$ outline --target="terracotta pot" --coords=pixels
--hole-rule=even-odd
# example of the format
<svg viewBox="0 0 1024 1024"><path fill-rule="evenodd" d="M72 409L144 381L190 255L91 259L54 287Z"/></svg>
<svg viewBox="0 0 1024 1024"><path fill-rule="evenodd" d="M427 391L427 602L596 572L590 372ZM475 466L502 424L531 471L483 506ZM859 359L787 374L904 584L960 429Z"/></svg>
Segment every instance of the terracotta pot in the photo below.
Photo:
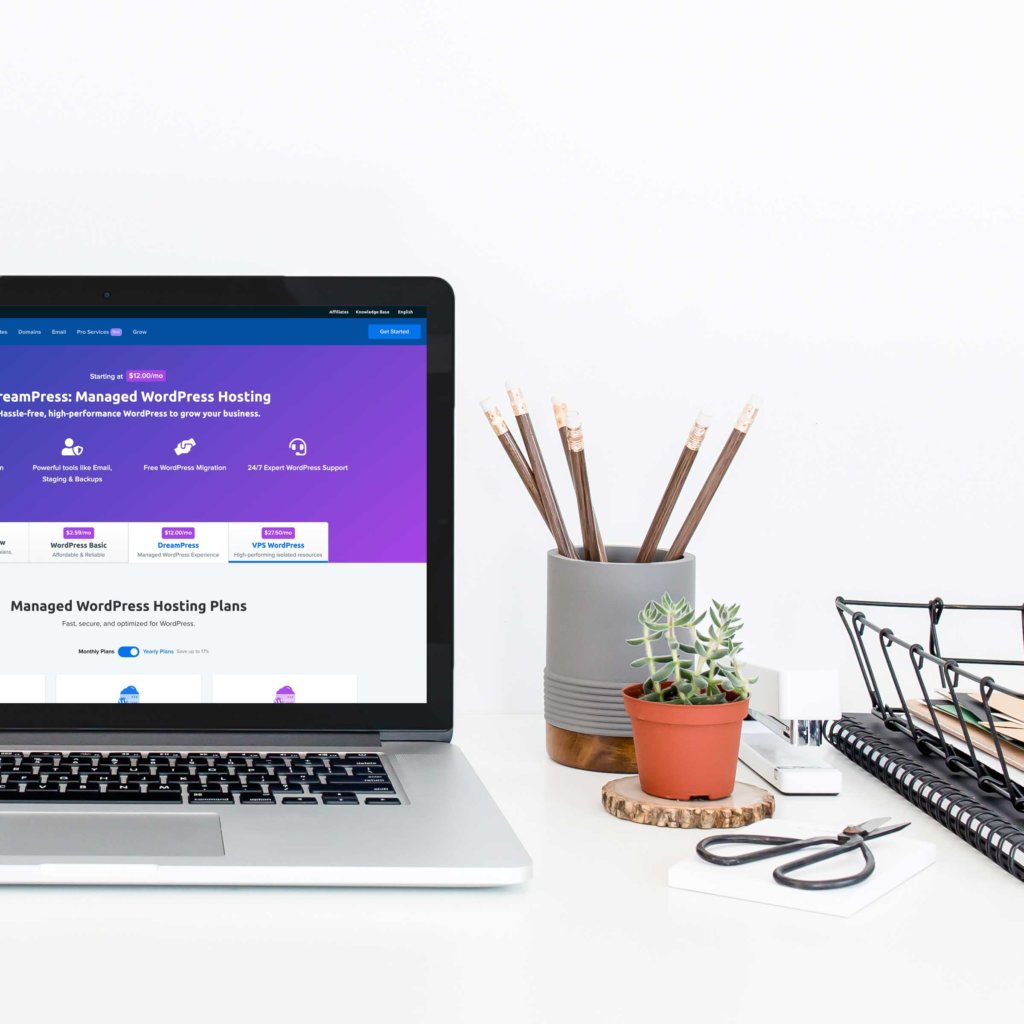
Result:
<svg viewBox="0 0 1024 1024"><path fill-rule="evenodd" d="M640 785L645 793L663 798L685 800L700 798L721 799L732 793L735 783L742 723L748 712L749 700L716 705L676 705L638 699L643 687L638 684L622 689L624 703L632 721Z"/></svg>

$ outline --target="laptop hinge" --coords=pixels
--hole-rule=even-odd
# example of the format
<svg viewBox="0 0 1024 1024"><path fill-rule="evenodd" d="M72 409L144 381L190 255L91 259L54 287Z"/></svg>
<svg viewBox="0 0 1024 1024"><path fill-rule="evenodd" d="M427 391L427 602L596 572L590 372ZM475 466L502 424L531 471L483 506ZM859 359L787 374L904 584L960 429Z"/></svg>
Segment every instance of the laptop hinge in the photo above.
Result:
<svg viewBox="0 0 1024 1024"><path fill-rule="evenodd" d="M346 749L351 750L379 748L382 744L379 732L362 731L355 733L324 731L254 731L152 730L37 730L0 731L0 749L20 749L27 746L33 749L87 749L112 750L139 749L148 750L245 750L264 751L281 750L294 751Z"/></svg>

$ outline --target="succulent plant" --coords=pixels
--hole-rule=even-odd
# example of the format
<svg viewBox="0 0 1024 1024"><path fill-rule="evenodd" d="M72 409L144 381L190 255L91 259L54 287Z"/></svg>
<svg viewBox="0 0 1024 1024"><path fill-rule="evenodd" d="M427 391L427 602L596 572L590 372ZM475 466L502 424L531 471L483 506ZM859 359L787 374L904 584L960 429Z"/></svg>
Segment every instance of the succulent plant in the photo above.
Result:
<svg viewBox="0 0 1024 1024"><path fill-rule="evenodd" d="M658 600L648 602L637 616L644 631L640 637L627 640L630 645L644 647L644 656L631 662L633 668L646 668L648 673L640 699L678 704L711 705L747 699L749 686L757 680L743 676L738 659L743 646L736 638L742 624L739 605L726 605L712 600L710 608L698 616L686 597L675 601L667 592ZM656 654L654 644L665 641L668 654ZM710 623L703 632L698 627L706 618Z"/></svg>

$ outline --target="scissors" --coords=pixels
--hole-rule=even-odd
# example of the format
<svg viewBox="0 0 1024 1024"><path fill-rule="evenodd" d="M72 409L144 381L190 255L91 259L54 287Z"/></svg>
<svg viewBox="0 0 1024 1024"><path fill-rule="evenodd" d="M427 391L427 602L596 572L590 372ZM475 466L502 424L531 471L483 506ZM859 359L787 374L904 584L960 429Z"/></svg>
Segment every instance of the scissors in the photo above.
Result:
<svg viewBox="0 0 1024 1024"><path fill-rule="evenodd" d="M801 890L830 890L855 885L865 880L873 873L876 864L874 856L866 844L871 840L900 831L911 823L906 822L885 826L891 818L883 817L848 826L836 836L824 836L802 840L785 837L761 835L726 835L710 837L701 841L696 848L698 855L707 862L723 866L733 866L755 862L819 846L826 846L830 848L784 864L774 869L773 878L778 884ZM807 867L858 850L864 859L860 870L850 875L826 879L800 879L793 874ZM727 844L765 846L769 849L729 856L709 852L712 847Z"/></svg>

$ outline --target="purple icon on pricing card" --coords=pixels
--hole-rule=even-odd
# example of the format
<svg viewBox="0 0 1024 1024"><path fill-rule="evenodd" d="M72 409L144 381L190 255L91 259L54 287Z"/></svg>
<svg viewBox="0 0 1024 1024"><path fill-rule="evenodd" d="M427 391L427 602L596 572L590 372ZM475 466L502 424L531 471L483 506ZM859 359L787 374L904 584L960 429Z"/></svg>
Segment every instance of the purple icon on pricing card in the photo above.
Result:
<svg viewBox="0 0 1024 1024"><path fill-rule="evenodd" d="M296 702L296 696L292 687L285 685L278 689L276 693L274 703L277 704L292 704Z"/></svg>

